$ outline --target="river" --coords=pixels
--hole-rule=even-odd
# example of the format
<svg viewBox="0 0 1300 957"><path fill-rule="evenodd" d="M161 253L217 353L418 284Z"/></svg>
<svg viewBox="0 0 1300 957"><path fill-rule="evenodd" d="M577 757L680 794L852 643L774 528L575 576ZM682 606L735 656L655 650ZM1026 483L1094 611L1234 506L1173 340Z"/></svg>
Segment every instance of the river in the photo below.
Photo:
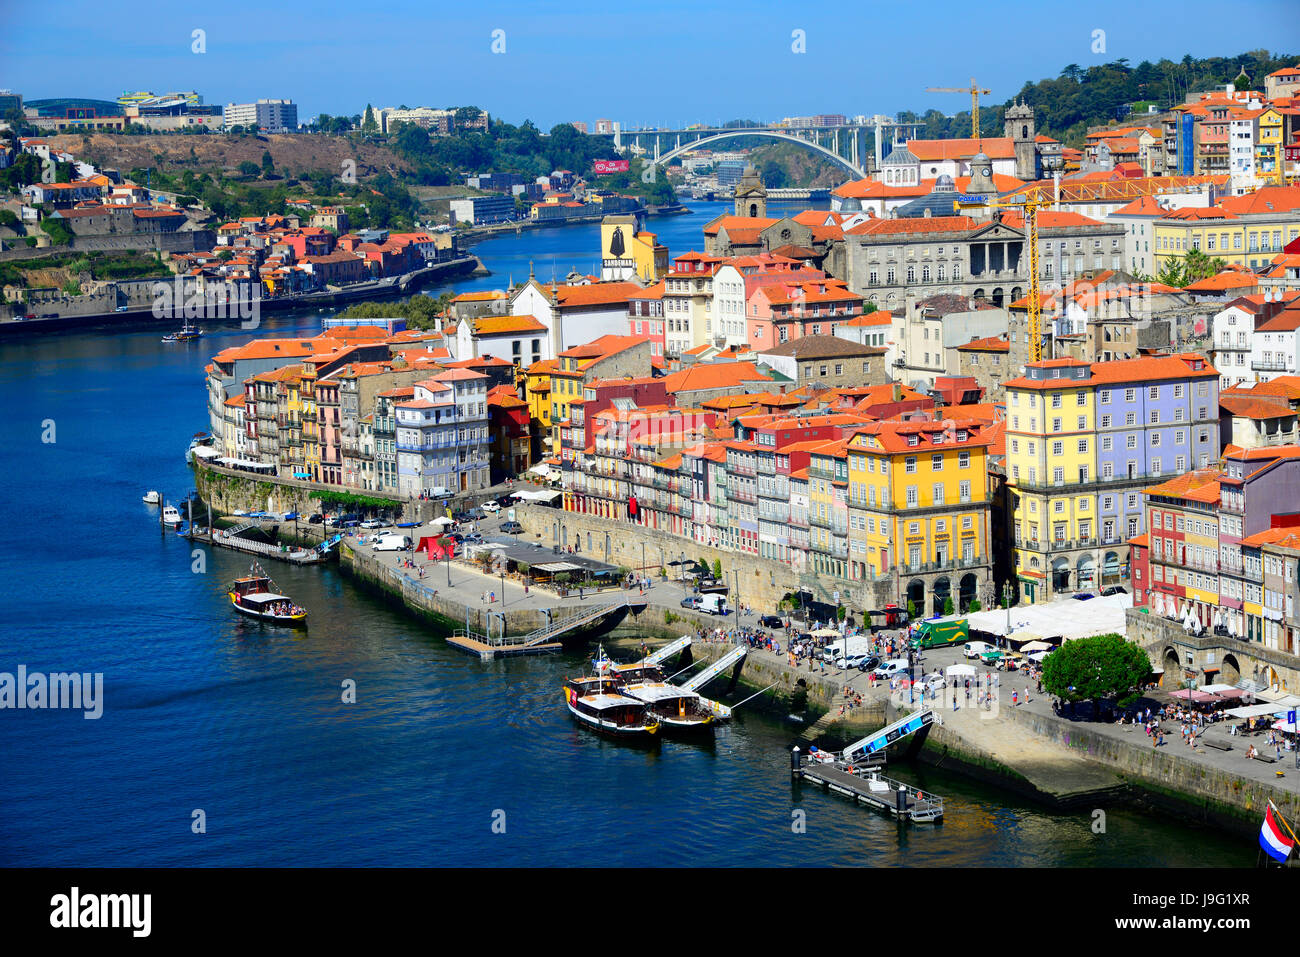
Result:
<svg viewBox="0 0 1300 957"><path fill-rule="evenodd" d="M0 710L0 865L223 866L256 865L670 865L1163 866L1253 863L1254 843L1128 806L1109 808L1106 833L1093 834L1089 811L1057 815L943 769L897 765L890 772L948 799L943 826L907 826L789 780L790 726L759 712L744 713L709 739L631 748L577 728L561 702L560 683L583 666L579 654L484 663L449 649L441 636L352 586L336 568L270 568L280 585L312 610L311 628L299 635L233 619L223 588L247 563L227 552L192 554L188 543L158 529L156 512L140 502L150 488L176 500L192 487L182 454L189 435L206 427L202 368L212 352L255 336L231 325L194 344L162 344L158 330L72 333L0 343L1 462L6 480L1 566L6 626L0 671L103 673L103 715L95 721L68 710ZM497 288L526 276L530 259L539 279L598 270L597 226L580 226L506 236L474 247L494 276L454 284L457 290ZM702 246L700 227L726 205L697 203L696 214L650 221L673 254ZM319 315L272 316L255 335L316 331ZM348 680L356 683L356 703L341 700ZM807 813L802 834L793 829L795 809Z"/></svg>

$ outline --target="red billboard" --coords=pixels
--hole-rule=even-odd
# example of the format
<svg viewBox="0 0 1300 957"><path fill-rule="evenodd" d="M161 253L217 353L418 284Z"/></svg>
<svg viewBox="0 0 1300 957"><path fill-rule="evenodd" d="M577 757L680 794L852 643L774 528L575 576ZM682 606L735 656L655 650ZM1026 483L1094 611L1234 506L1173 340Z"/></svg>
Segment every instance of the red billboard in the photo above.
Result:
<svg viewBox="0 0 1300 957"><path fill-rule="evenodd" d="M597 174L606 174L622 172L628 172L630 167L630 160L594 160L594 172Z"/></svg>

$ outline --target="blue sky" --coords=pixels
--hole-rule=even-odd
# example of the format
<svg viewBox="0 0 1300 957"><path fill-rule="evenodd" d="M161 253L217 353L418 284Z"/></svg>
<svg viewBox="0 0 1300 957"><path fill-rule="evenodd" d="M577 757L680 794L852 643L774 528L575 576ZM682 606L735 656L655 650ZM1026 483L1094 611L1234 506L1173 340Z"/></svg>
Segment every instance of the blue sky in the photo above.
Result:
<svg viewBox="0 0 1300 957"><path fill-rule="evenodd" d="M1025 4L996 0L927 3L828 2L807 4L701 0L447 3L443 0L318 0L312 3L234 0L187 9L177 4L71 0L22 4L0 0L0 85L34 97L83 96L112 99L125 90L195 89L210 103L288 96L299 104L299 116L361 113L366 106L475 104L512 123L531 118L545 129L561 121L611 118L627 125L708 122L740 117L773 120L786 115L818 113L870 114L936 108L952 114L970 103L960 95L924 93L925 86L963 86L973 74L1001 103L1028 81L1058 75L1062 66L1112 61L1230 55L1261 47L1300 53L1300 23L1294 0L1180 1L1174 14L1166 4L1122 2ZM194 30L205 31L206 53L192 53ZM804 30L806 53L792 53L793 31ZM1105 30L1105 53L1092 53L1094 30ZM504 31L505 53L492 53L495 30Z"/></svg>

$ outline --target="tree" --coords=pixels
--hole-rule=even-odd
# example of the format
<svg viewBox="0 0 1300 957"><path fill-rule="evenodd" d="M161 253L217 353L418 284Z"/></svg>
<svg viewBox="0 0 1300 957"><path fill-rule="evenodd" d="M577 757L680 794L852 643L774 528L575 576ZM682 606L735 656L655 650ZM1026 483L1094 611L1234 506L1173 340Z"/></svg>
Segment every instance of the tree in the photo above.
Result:
<svg viewBox="0 0 1300 957"><path fill-rule="evenodd" d="M361 128L363 133L373 134L378 132L379 128L372 106L367 104Z"/></svg>
<svg viewBox="0 0 1300 957"><path fill-rule="evenodd" d="M917 608L915 603L913 600L909 599L907 603L907 607L909 619L914 619L917 615Z"/></svg>
<svg viewBox="0 0 1300 957"><path fill-rule="evenodd" d="M240 173L245 176L255 176L260 172L260 167L255 163L250 160L245 160L240 163L238 167Z"/></svg>
<svg viewBox="0 0 1300 957"><path fill-rule="evenodd" d="M1055 696L1067 701L1100 700L1114 697L1122 707L1137 698L1138 689L1150 674L1151 669L1148 657L1141 647L1114 633L1067 641L1044 660L1042 681L1044 689Z"/></svg>
<svg viewBox="0 0 1300 957"><path fill-rule="evenodd" d="M982 607L981 602L977 599L972 599L967 608L967 613L974 613L980 611Z"/></svg>
<svg viewBox="0 0 1300 957"><path fill-rule="evenodd" d="M713 576L715 580L721 580L723 572L722 571L722 564L720 559L715 559L712 568Z"/></svg>
<svg viewBox="0 0 1300 957"><path fill-rule="evenodd" d="M268 177L274 174L275 168L272 155L269 150L265 150L261 159L261 169L264 176Z"/></svg>

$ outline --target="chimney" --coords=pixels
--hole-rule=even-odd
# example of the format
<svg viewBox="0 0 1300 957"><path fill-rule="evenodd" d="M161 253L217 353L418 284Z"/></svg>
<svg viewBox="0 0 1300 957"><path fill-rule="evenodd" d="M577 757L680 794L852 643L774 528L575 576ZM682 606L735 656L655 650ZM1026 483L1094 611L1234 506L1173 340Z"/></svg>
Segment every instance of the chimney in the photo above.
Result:
<svg viewBox="0 0 1300 957"><path fill-rule="evenodd" d="M892 398L894 402L900 402L902 399L902 390L901 383L896 381L893 383Z"/></svg>

